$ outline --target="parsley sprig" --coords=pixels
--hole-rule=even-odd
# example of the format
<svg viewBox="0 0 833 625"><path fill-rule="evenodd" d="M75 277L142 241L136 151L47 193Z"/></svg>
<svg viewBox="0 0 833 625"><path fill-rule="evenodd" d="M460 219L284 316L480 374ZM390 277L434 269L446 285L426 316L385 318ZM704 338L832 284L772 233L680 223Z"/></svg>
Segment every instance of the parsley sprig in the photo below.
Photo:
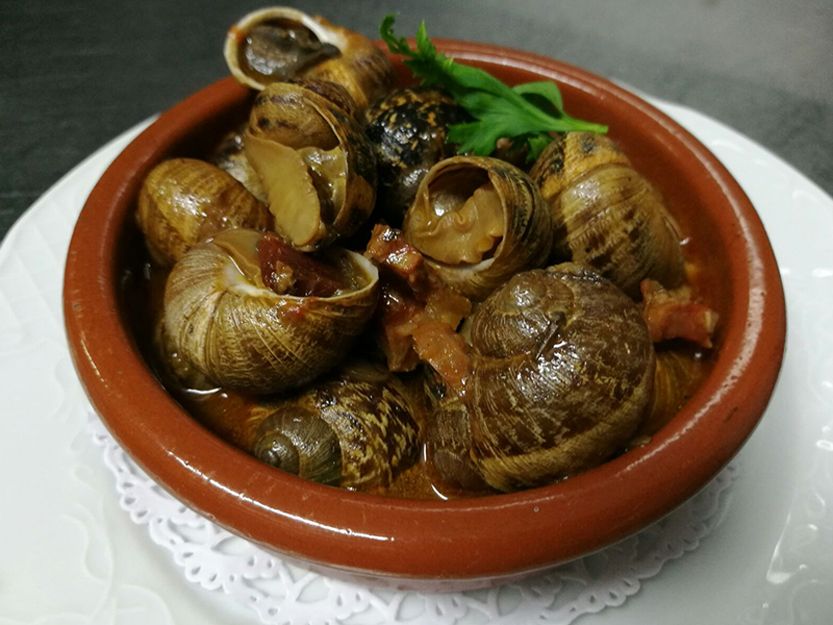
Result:
<svg viewBox="0 0 833 625"><path fill-rule="evenodd" d="M551 140L550 132L583 131L606 133L607 126L571 117L565 112L560 91L555 83L546 81L526 83L510 87L484 70L458 63L438 51L428 36L424 20L420 25L415 37L416 49L411 48L406 38L396 36L393 31L395 15L386 15L380 27L380 34L390 51L406 58L404 63L425 85L443 88L475 119L471 122L449 126L448 142L458 144L458 152L488 155L494 152L498 139L507 138L518 144L526 143L528 147L528 160L534 160Z"/></svg>

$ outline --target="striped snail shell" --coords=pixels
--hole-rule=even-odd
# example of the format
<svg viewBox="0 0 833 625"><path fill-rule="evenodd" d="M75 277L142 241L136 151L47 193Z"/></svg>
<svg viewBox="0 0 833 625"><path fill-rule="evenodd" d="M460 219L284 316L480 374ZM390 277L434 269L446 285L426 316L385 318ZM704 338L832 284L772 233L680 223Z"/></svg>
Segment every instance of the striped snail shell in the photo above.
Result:
<svg viewBox="0 0 833 625"><path fill-rule="evenodd" d="M579 472L603 462L625 446L642 419L652 393L655 357L652 343L638 306L615 286L590 269L567 263L540 270L531 270L517 275L483 302L473 316L471 325L472 371L467 382L465 400L469 415L473 457L486 483L504 492L544 484Z"/></svg>
<svg viewBox="0 0 833 625"><path fill-rule="evenodd" d="M244 227L262 230L268 228L271 220L265 205L260 202L229 174L214 165L196 159L176 158L163 161L154 167L145 178L139 193L136 221L144 235L147 248L154 261L163 266L171 266L195 244L225 228Z"/></svg>
<svg viewBox="0 0 833 625"><path fill-rule="evenodd" d="M445 283L471 299L480 301L515 273L530 268L542 266L550 252L552 237L551 218L537 188L528 175L513 165L495 158L474 156L455 156L441 161L434 165L422 179L413 202L404 217L403 230L406 240L424 255L427 263Z"/></svg>
<svg viewBox="0 0 833 625"><path fill-rule="evenodd" d="M652 436L674 417L692 395L703 377L709 365L708 358L689 347L674 348L660 347L656 349L656 363L652 399L643 422L635 436L644 439Z"/></svg>
<svg viewBox="0 0 833 625"><path fill-rule="evenodd" d="M651 277L669 288L680 284L684 276L679 230L656 189L632 167L627 157L609 137L595 133L572 132L558 135L543 151L529 172L550 208L554 229L553 254L556 260L568 260L593 267L632 297L638 298L640 281Z"/></svg>
<svg viewBox="0 0 833 625"><path fill-rule="evenodd" d="M331 369L340 362L372 316L378 297L378 271L372 263L357 253L333 248L326 253L330 263L344 275L345 286L327 296L304 296L277 292L263 275L263 241L272 235L244 229L229 229L194 247L179 260L169 274L164 292L162 342L175 375L187 383L193 376L203 387L202 377L224 387L254 394L268 394L299 387ZM290 278L294 268L290 266L283 278Z"/></svg>
<svg viewBox="0 0 833 625"><path fill-rule="evenodd" d="M329 81L342 85L362 110L389 89L394 79L393 67L386 55L365 36L332 23L319 16L312 16L291 7L270 7L247 14L229 29L224 49L224 56L231 72L241 83L258 90L273 82L297 78Z"/></svg>
<svg viewBox="0 0 833 625"><path fill-rule="evenodd" d="M269 199L269 209L273 216L275 230L297 249L308 251L323 248L339 238L351 235L366 221L374 207L376 187L376 166L372 151L358 123L349 113L317 91L300 84L283 82L270 84L255 98L244 140L245 152L248 160L258 174Z"/></svg>
<svg viewBox="0 0 833 625"><path fill-rule="evenodd" d="M253 415L250 451L262 461L305 478L350 489L362 490L389 485L398 474L416 461L419 454L419 417L415 413L416 408L392 375L366 365L356 366L352 364L331 377L295 395L272 403Z"/></svg>

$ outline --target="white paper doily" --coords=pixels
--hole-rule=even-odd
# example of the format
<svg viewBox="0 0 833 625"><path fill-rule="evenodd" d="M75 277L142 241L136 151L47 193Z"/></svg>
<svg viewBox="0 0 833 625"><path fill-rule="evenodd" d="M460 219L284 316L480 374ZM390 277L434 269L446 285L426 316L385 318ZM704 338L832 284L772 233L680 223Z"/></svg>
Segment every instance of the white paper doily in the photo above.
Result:
<svg viewBox="0 0 833 625"><path fill-rule="evenodd" d="M728 498L720 495L730 486L737 469L730 465L699 494L655 525L602 551L519 582L485 590L450 593L433 593L393 591L327 577L288 563L253 544L226 531L178 502L144 473L117 444L92 412L89 421L96 443L102 446L105 464L114 473L121 507L128 512L132 521L146 526L153 542L169 551L189 581L211 591L222 591L238 604L251 607L263 624L324 625L353 622L452 625L463 623L487 623L513 625L530 622L566 625L579 616L621 604L640 589L641 581L657 574L668 560L675 559L694 548L719 522Z"/></svg>
<svg viewBox="0 0 833 625"><path fill-rule="evenodd" d="M258 613L275 622L298 623L559 623L577 618L578 623L725 625L827 624L833 609L833 350L833 201L794 169L735 132L689 109L654 102L698 135L726 164L753 200L770 234L782 272L788 304L788 344L782 374L761 425L740 454L741 471L731 469L700 496L650 530L600 554L515 584L473 593L434 595L379 590L332 580L261 554L249 561L247 544L210 525L143 480L127 458L101 435L70 364L63 334L60 301L63 262L72 226L85 197L104 168L139 129L134 129L105 146L65 177L24 215L0 246L0 455L0 625L44 623L67 625L259 622ZM218 561L237 562L212 579ZM113 473L122 493L113 496ZM676 540L691 531L692 543ZM118 499L138 523L129 521ZM659 575L639 586L665 564ZM695 518L701 522L679 532ZM101 462L103 452L112 471ZM160 513L168 522L153 521ZM686 557L671 563L688 548Z"/></svg>

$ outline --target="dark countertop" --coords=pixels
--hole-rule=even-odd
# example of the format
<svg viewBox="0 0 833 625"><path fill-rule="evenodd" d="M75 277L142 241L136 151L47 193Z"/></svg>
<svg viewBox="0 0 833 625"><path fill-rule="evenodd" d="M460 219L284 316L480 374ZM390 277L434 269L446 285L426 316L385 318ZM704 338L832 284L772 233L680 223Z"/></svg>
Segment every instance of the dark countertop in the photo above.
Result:
<svg viewBox="0 0 833 625"><path fill-rule="evenodd" d="M287 2L375 37L382 15L398 11L397 33L412 34L423 17L432 36L490 42L552 56L626 83L652 95L694 108L740 131L787 161L833 196L833 3L828 0L697 1L669 3L662 0L637 0L625 4L593 0L578 2L535 0L432 0L421 2L323 1ZM221 51L227 26L244 14L267 3L236 0L120 3L101 1L0 0L0 47L4 60L0 81L0 238L27 208L58 179L90 153L131 126L227 73Z"/></svg>

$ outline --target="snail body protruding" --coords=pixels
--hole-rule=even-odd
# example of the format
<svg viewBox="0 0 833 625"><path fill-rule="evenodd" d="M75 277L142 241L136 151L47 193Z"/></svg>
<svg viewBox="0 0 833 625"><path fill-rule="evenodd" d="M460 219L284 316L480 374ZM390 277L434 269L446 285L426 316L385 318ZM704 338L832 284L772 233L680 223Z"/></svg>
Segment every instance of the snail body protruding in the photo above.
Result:
<svg viewBox="0 0 833 625"><path fill-rule="evenodd" d="M364 223L374 208L376 184L376 168L372 151L358 123L342 108L313 89L294 83L272 83L258 94L252 107L248 127L243 138L247 158L257 173L267 193L276 231L295 248L307 251L323 248L339 238L351 235Z"/></svg>
<svg viewBox="0 0 833 625"><path fill-rule="evenodd" d="M677 286L685 278L679 229L665 207L659 193L643 176L633 169L624 153L607 136L591 133L572 132L557 136L542 152L529 173L550 207L554 227L553 256L558 261L568 260L595 268L632 297L638 297L640 280L654 278L667 287Z"/></svg>
<svg viewBox="0 0 833 625"><path fill-rule="evenodd" d="M378 297L378 273L374 265L358 254L334 248L328 251L328 264L305 268L310 261L296 251L297 258L288 253L289 248L273 235L241 229L220 232L212 239L193 247L172 269L165 286L162 340L175 374L186 381L193 375L200 375L221 386L254 394L268 394L298 387L331 369L339 363L372 316ZM324 270L338 275L322 284Z"/></svg>
<svg viewBox="0 0 833 625"><path fill-rule="evenodd" d="M424 255L426 262L445 283L473 300L480 301L512 275L525 269L542 266L549 254L552 240L551 218L537 188L529 177L517 167L495 158L472 156L456 156L439 161L422 179L413 202L405 216L403 230L406 240Z"/></svg>
<svg viewBox="0 0 833 625"><path fill-rule="evenodd" d="M262 89L269 83L297 78L330 81L342 85L360 108L364 108L388 89L393 82L393 67L388 57L365 36L332 23L319 16L312 16L290 7L269 7L246 15L229 30L224 50L225 58L231 72L241 83L256 89Z"/></svg>
<svg viewBox="0 0 833 625"><path fill-rule="evenodd" d="M419 416L415 414L416 408L392 375L366 366L345 368L329 378L293 396L271 403L254 415L256 422L253 426L250 444L252 453L262 461L305 478L320 482L358 490L389 486L397 475L416 461L419 454Z"/></svg>
<svg viewBox="0 0 833 625"><path fill-rule="evenodd" d="M437 89L423 88L401 88L390 92L365 111L366 126L365 131L373 147L379 170L379 184L377 204L381 212L390 224L396 227L401 225L403 217L413 200L420 182L431 167L441 159L455 155L454 146L446 142L449 125L463 122L469 119L465 110L447 95Z"/></svg>
<svg viewBox="0 0 833 625"><path fill-rule="evenodd" d="M485 481L497 489L506 491L549 483L604 462L618 450L623 449L641 421L651 397L655 356L650 338L638 306L611 283L592 270L568 263L541 270L532 270L516 275L481 304L471 321L472 370L467 383L465 402L469 414L473 457Z"/></svg>
<svg viewBox="0 0 833 625"><path fill-rule="evenodd" d="M211 235L225 228L244 227L263 230L269 227L271 220L266 206L259 201L228 173L209 163L190 158L176 158L163 161L148 173L139 192L136 220L145 237L146 245L154 261L163 266L171 266L194 245Z"/></svg>

